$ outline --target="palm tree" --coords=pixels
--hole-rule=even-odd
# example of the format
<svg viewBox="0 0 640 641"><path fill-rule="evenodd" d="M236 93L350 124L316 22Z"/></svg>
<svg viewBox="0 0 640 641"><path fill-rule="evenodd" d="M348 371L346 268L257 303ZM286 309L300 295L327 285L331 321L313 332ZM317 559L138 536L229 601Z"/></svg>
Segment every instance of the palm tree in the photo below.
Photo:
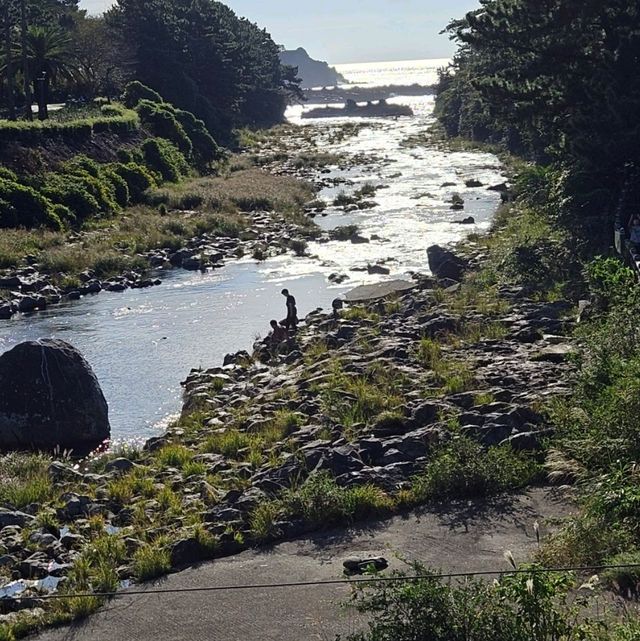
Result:
<svg viewBox="0 0 640 641"><path fill-rule="evenodd" d="M6 101L9 119L14 121L16 117L15 104L15 97L14 76L15 72L13 55L12 36L12 18L10 8L7 2L2 9L1 16L3 31L3 52L0 70L0 75L4 78L6 85Z"/></svg>
<svg viewBox="0 0 640 641"><path fill-rule="evenodd" d="M32 26L28 28L27 39L28 72L32 81L38 104L38 114L40 121L48 118L47 107L50 83L65 79L69 80L74 77L75 71L71 58L71 51L72 41L68 34L58 26Z"/></svg>

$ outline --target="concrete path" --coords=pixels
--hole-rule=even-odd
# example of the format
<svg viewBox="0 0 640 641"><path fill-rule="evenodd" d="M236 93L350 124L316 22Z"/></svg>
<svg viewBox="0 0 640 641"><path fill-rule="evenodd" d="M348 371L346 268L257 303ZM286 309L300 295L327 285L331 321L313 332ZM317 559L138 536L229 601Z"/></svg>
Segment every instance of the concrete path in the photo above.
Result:
<svg viewBox="0 0 640 641"><path fill-rule="evenodd" d="M342 562L348 555L384 555L395 569L403 567L402 558L421 561L430 567L450 571L478 571L509 568L503 557L504 550L510 550L518 562L524 560L537 548L533 522L539 521L543 537L557 518L567 516L572 509L550 490L533 489L522 495L481 504L467 502L436 511L419 511L362 527L331 531L315 537L282 543L266 550L250 551L184 571L145 587L178 588L201 586L249 585L259 583L342 579ZM45 633L37 637L39 641L331 641L340 633L344 637L364 625L357 615L339 607L349 596L349 586L314 587L246 590L225 592L135 596L114 600L85 622Z"/></svg>
<svg viewBox="0 0 640 641"><path fill-rule="evenodd" d="M368 302L391 295L395 293L401 294L416 288L416 283L404 280L393 280L372 284L359 286L345 293L344 298L347 303Z"/></svg>

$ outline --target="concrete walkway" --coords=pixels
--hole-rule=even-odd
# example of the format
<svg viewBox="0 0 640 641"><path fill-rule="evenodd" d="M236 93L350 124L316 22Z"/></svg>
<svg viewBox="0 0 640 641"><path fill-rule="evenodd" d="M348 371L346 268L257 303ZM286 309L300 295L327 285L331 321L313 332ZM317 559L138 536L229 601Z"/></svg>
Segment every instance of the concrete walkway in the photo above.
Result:
<svg viewBox="0 0 640 641"><path fill-rule="evenodd" d="M403 568L402 558L421 561L431 567L453 572L510 569L503 557L504 550L510 550L517 561L524 561L536 548L534 521L540 522L542 535L549 531L551 521L569 514L572 509L550 490L533 489L522 495L481 504L466 502L439 511L417 512L362 527L331 531L315 537L282 543L267 550L251 551L183 571L146 587L177 588L204 586L246 585L260 583L342 579L342 562L346 557L360 554L386 556L393 568ZM349 596L349 587L342 585L298 588L262 589L206 593L131 596L114 600L87 621L37 636L38 641L310 641L333 641L338 633L344 637L364 625L357 615L340 607Z"/></svg>

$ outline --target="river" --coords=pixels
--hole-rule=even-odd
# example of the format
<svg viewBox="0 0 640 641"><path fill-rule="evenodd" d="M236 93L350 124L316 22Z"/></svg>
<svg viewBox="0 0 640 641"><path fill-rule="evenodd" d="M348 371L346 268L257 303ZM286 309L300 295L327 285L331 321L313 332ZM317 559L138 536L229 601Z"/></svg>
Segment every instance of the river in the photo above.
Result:
<svg viewBox="0 0 640 641"><path fill-rule="evenodd" d="M499 195L485 186L504 181L497 157L481 152L447 152L427 147L405 145L407 137L422 133L433 120L433 98L428 96L392 99L412 106L416 115L409 119L369 121L357 136L324 146L322 151L378 156L383 162L329 173L329 177L345 177L354 183L347 192L367 182L386 186L372 198L380 205L373 209L348 214L328 208L326 216L315 219L324 228L357 223L363 236L379 235L380 239L360 246L342 242L309 245L309 257L282 256L259 264L247 258L205 275L176 269L163 275L163 285L146 290L131 290L120 293L106 293L59 305L31 316L19 315L8 321L0 321L0 353L25 340L53 337L63 339L77 347L92 365L108 401L114 440L143 440L158 433L182 405L180 383L194 367L218 366L226 353L249 348L257 336L266 333L270 319L284 317L284 300L279 291L286 285L296 296L301 317L317 307L329 308L334 297L358 285L405 275L411 271L428 272L426 249L429 245L455 242L468 233L487 229L499 202ZM352 78L362 84L375 84L377 78L406 85L418 79L432 82L437 62L421 61L417 63L394 63L357 65ZM288 110L289 121L319 130L335 126L337 122L301 120L301 106ZM350 271L382 260L393 271L389 277ZM464 212L452 211L447 201L456 192L466 200ZM332 285L327 278L333 272L351 276L342 286ZM458 225L452 221L468 216L474 216L476 225ZM323 190L319 196L331 203L338 189ZM478 179L484 187L465 188L467 179ZM339 70L349 78L346 65Z"/></svg>

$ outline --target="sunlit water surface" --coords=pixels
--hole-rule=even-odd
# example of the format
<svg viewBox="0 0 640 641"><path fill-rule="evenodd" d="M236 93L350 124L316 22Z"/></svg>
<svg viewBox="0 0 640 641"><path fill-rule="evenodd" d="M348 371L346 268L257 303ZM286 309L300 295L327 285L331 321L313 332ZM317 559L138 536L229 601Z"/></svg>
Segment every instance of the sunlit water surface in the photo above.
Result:
<svg viewBox="0 0 640 641"><path fill-rule="evenodd" d="M64 339L79 348L96 372L109 403L112 432L115 439L145 439L159 432L170 416L180 410L181 382L192 368L219 365L226 353L249 348L256 337L267 332L269 319L284 317L284 300L279 292L285 285L296 295L301 316L318 307L328 308L335 297L357 285L405 275L412 271L427 272L426 249L430 244L454 242L467 233L487 228L500 196L484 188L466 189L463 181L474 177L486 185L502 181L498 159L484 153L451 153L403 145L408 136L422 132L432 119L433 99L429 97L395 99L414 108L414 118L373 121L355 137L334 145L325 151L372 154L385 160L373 173L358 166L346 172L333 172L334 176L344 175L358 185L367 182L390 186L378 191L374 199L380 206L368 211L347 214L330 209L327 216L315 219L324 228L356 223L367 238L376 234L382 239L361 246L348 243L310 244L310 258L281 257L258 264L246 259L205 275L178 270L163 274L163 284L155 288L97 295L29 316L20 316L0 323L0 353L25 340L52 337ZM349 270L384 261L393 274L384 277ZM373 64L363 78L383 77L377 84L386 84L394 72L386 66L381 70ZM454 192L462 194L467 204L464 212L454 212L446 202ZM349 274L349 280L339 287L329 284L328 277L331 273ZM304 126L333 127L336 121L304 120ZM452 221L470 215L475 217L477 225L461 226ZM300 124L301 107L289 109L288 118ZM331 202L338 190L330 189L320 195ZM395 73L396 84L414 80Z"/></svg>

